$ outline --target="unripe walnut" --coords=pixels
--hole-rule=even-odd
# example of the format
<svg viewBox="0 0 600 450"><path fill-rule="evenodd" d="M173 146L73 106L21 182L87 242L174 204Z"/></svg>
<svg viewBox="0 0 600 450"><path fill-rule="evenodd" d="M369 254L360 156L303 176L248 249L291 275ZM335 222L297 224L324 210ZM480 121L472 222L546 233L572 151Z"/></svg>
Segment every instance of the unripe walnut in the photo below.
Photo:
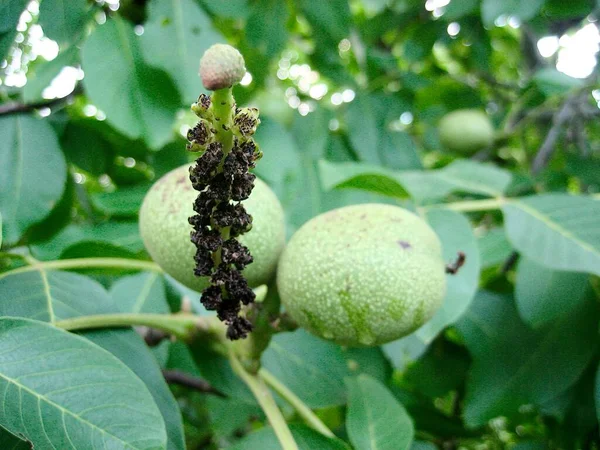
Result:
<svg viewBox="0 0 600 450"><path fill-rule="evenodd" d="M194 256L196 249L190 238L191 226L187 219L194 214L193 206L197 193L192 187L189 177L189 165L184 165L168 173L158 180L146 195L140 210L140 232L147 251L155 262L167 273L186 286L197 291L201 291L208 286L207 278L194 276ZM240 236L239 241L249 249L254 259L242 272L247 279L250 286L255 287L267 282L274 274L278 259L285 243L285 225L283 209L276 196L264 182L257 178L252 195L246 200L242 202L253 217L252 229L246 234Z"/></svg>
<svg viewBox="0 0 600 450"><path fill-rule="evenodd" d="M443 146L450 151L467 155L471 155L480 150L492 144L494 137L494 129L492 124L487 115L483 111L471 109L460 109L452 112L444 116L441 120L438 127L440 140Z"/></svg>
<svg viewBox="0 0 600 450"><path fill-rule="evenodd" d="M442 304L446 289L445 268L438 237L427 223L411 212L396 206L377 204L346 206L317 216L301 227L291 239L282 256L278 266L277 283L282 302L290 316L310 332L343 345L356 346L378 345L395 340L412 332L428 321Z"/></svg>

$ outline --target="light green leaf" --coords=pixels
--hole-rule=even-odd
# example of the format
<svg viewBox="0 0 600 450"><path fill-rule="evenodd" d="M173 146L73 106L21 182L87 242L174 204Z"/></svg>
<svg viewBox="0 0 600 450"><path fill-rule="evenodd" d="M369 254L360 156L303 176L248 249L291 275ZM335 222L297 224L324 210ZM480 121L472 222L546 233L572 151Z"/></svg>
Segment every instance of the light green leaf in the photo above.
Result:
<svg viewBox="0 0 600 450"><path fill-rule="evenodd" d="M381 167L349 162L343 163L333 163L323 160L319 161L319 169L323 187L326 190L351 188L363 190L397 198L407 198L409 195L401 183L402 175L394 172Z"/></svg>
<svg viewBox="0 0 600 450"><path fill-rule="evenodd" d="M286 27L289 16L289 11L286 3L281 2L278 0L257 0L252 3L251 10L247 23L253 25L246 27L246 37L248 44L255 48L269 59L273 58L284 48L288 35Z"/></svg>
<svg viewBox="0 0 600 450"><path fill-rule="evenodd" d="M71 46L62 52L54 59L50 61L45 61L35 66L34 71L28 70L27 84L23 87L23 100L26 102L33 102L42 99L42 94L45 88L49 86L54 78L58 75L65 66L75 66L79 60L79 50L77 46Z"/></svg>
<svg viewBox="0 0 600 450"><path fill-rule="evenodd" d="M326 437L304 425L298 424L293 424L289 426L299 450L349 450L349 448L343 441ZM251 433L238 442L234 445L228 448L228 450L280 450L281 446L272 428L267 427Z"/></svg>
<svg viewBox="0 0 600 450"><path fill-rule="evenodd" d="M511 245L508 241L505 232L503 228L495 228L490 230L485 234L477 238L477 242L479 249L482 269L492 267L500 264L508 258L513 251Z"/></svg>
<svg viewBox="0 0 600 450"><path fill-rule="evenodd" d="M521 404L541 405L552 399L575 383L589 362L597 346L597 325L599 316L597 305L589 301L565 314L552 326L536 331L531 330L520 320L511 298L482 291L476 298L466 315L456 326L472 356L474 361L467 384L464 417L468 427L484 426L491 418L499 416L516 417Z"/></svg>
<svg viewBox="0 0 600 450"><path fill-rule="evenodd" d="M69 44L77 40L85 28L86 23L91 16L90 12L90 8L85 0L45 0L41 2L39 9L39 23L43 28L45 35L51 39L57 41L60 45Z"/></svg>
<svg viewBox="0 0 600 450"><path fill-rule="evenodd" d="M38 120L28 115L13 115L0 118L0 141L4 142L0 149L0 187L0 209L4 218L4 238L7 243L15 243L29 227L45 218L50 212L63 193L67 174L65 159L59 147L55 133L47 120Z"/></svg>
<svg viewBox="0 0 600 450"><path fill-rule="evenodd" d="M415 332L416 336L428 345L443 329L457 321L467 310L477 290L480 271L480 259L475 236L469 221L464 215L456 212L444 210L435 210L427 213L426 219L441 240L444 260L449 263L455 261L459 252L463 252L466 257L465 263L456 275L447 275L447 289L443 304L431 320L427 322Z"/></svg>
<svg viewBox="0 0 600 450"><path fill-rule="evenodd" d="M489 27L494 25L494 21L501 15L512 16L524 21L533 18L544 4L545 0L530 0L526 1L516 0L483 0L481 7L482 20L484 24Z"/></svg>
<svg viewBox="0 0 600 450"><path fill-rule="evenodd" d="M349 28L351 21L351 14L347 0L331 0L326 2L307 0L300 0L299 5L302 12L317 32L323 33L330 39L332 44L335 46L343 39L349 35Z"/></svg>
<svg viewBox="0 0 600 450"><path fill-rule="evenodd" d="M113 284L110 291L113 300L122 312L142 313L168 313L169 309L166 297L162 276L161 274L154 272L143 272L138 274L125 277L121 277L118 281Z"/></svg>
<svg viewBox="0 0 600 450"><path fill-rule="evenodd" d="M263 366L304 401L310 408L317 408L344 404L346 400L346 393L343 383L344 378L359 373L367 373L383 381L389 377L389 368L381 351L377 348L351 349L343 349L339 346L311 335L301 329L291 333L283 333L275 335L262 358Z"/></svg>
<svg viewBox="0 0 600 450"><path fill-rule="evenodd" d="M1 248L3 236L3 228L2 215L0 211L0 248Z"/></svg>
<svg viewBox="0 0 600 450"><path fill-rule="evenodd" d="M351 442L356 450L405 450L410 448L414 437L414 427L410 417L404 408L389 391L385 386L378 381L366 375L360 375L355 378L346 379L349 395L349 402L346 415L346 428Z"/></svg>
<svg viewBox="0 0 600 450"><path fill-rule="evenodd" d="M96 243L110 244L112 246L120 248L128 252L137 253L144 249L139 232L138 222L113 221L97 224L70 224L60 232L47 241L35 245L31 247L33 255L38 259L47 260L59 259L70 249L77 245Z"/></svg>
<svg viewBox="0 0 600 450"><path fill-rule="evenodd" d="M185 103L190 104L198 98L199 94L205 91L198 75L199 61L205 50L214 44L223 41L223 37L213 27L210 19L194 0L152 0L148 6L148 19L144 26L144 33L141 38L141 47L145 58L148 63L167 72L175 82Z"/></svg>
<svg viewBox="0 0 600 450"><path fill-rule="evenodd" d="M0 298L12 300L0 302L0 316L9 316L26 317L37 320L52 322L82 315L88 315L118 312L118 308L114 304L102 286L90 278L74 273L59 271L47 271L42 269L34 271L12 273L6 272L0 275Z"/></svg>
<svg viewBox="0 0 600 450"><path fill-rule="evenodd" d="M162 417L145 385L124 364L111 354L83 338L55 328L47 324L27 319L6 317L0 319L0 389L3 393L3 408L0 414L0 424L12 433L24 436L37 448L80 448L97 449L110 447L115 448L148 450L164 448L166 444L166 432Z"/></svg>
<svg viewBox="0 0 600 450"><path fill-rule="evenodd" d="M467 15L469 15L479 10L480 0L462 0L458 1L455 1L446 6L443 16L442 16L444 20L449 21L455 21Z"/></svg>
<svg viewBox="0 0 600 450"><path fill-rule="evenodd" d="M82 51L82 65L86 75L84 81L87 93L93 103L105 113L109 122L126 136L133 139L143 138L151 148L158 149L173 138L172 124L180 103L178 93L170 78L163 72L149 66L142 58L137 38L131 26L115 15L103 25L97 27L85 42Z"/></svg>
<svg viewBox="0 0 600 450"><path fill-rule="evenodd" d="M533 78L534 82L543 93L548 96L564 94L583 85L583 81L569 76L552 68L545 68L537 71Z"/></svg>
<svg viewBox="0 0 600 450"><path fill-rule="evenodd" d="M447 184L450 191L454 191L485 195L494 197L502 195L510 184L512 177L509 171L491 165L468 160L457 160L442 169L430 172L436 179Z"/></svg>
<svg viewBox="0 0 600 450"><path fill-rule="evenodd" d="M142 338L134 330L99 330L84 332L83 336L114 355L124 363L145 383L161 413L166 427L167 437L167 450L185 450L185 445L182 418L178 404L165 381L159 366Z"/></svg>
<svg viewBox="0 0 600 450"><path fill-rule="evenodd" d="M600 202L588 197L563 194L544 194L507 202L503 208L507 235L514 248L536 262L554 270L585 272L600 275L600 234L597 227L600 222Z"/></svg>
<svg viewBox="0 0 600 450"><path fill-rule="evenodd" d="M516 278L515 293L516 306L522 318L535 329L559 318L573 309L579 307L581 303L585 301L589 275L582 273L556 271L540 265L526 257L522 257L519 262Z"/></svg>
<svg viewBox="0 0 600 450"><path fill-rule="evenodd" d="M367 163L374 164L380 163L380 158L378 153L379 131L379 124L372 105L371 100L367 95L359 94L348 106L345 114L348 130L348 135L351 143L360 160Z"/></svg>

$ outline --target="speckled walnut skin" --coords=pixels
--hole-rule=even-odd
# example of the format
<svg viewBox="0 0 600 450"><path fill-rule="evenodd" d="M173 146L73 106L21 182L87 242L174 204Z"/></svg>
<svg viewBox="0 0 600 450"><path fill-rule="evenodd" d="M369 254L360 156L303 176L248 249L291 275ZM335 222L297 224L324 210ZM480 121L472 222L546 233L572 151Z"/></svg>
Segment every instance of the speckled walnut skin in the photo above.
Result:
<svg viewBox="0 0 600 450"><path fill-rule="evenodd" d="M168 274L191 289L199 292L208 286L208 278L194 276L194 256L196 249L190 239L191 226L188 222L188 217L194 213L192 206L198 193L192 187L188 171L189 165L185 165L170 172L159 179L146 195L140 211L140 232L146 248L151 257ZM252 230L239 237L240 242L248 247L254 257L254 261L242 271L250 286L255 287L267 282L274 274L278 259L285 243L285 225L283 209L276 196L264 182L257 178L252 196L243 202L247 210L254 217Z"/></svg>
<svg viewBox="0 0 600 450"><path fill-rule="evenodd" d="M287 311L299 324L318 336L349 346L371 346L393 341L414 331L431 318L441 305L446 291L445 263L442 258L440 241L429 225L413 213L395 206L379 204L367 204L345 207L317 216L300 228L291 239L280 260L278 268L277 283L281 299Z"/></svg>

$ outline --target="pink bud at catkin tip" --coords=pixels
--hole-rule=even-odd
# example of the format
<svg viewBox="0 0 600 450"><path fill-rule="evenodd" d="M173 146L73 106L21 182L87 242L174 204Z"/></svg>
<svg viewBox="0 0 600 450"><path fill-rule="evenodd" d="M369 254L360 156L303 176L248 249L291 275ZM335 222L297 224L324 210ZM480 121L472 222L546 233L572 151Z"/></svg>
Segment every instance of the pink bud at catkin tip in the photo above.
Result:
<svg viewBox="0 0 600 450"><path fill-rule="evenodd" d="M200 61L199 75L205 88L209 90L217 90L230 87L240 82L246 72L245 63L243 57L238 50L229 45L223 44L215 44L206 50Z"/></svg>

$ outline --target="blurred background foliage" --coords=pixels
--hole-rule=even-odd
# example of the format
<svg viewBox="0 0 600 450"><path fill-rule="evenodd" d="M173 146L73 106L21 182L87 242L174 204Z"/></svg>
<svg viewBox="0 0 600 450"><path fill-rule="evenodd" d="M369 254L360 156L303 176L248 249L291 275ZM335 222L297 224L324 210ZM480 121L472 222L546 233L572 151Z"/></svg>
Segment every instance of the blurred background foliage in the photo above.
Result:
<svg viewBox="0 0 600 450"><path fill-rule="evenodd" d="M600 42L600 2L593 0L228 0L123 0L119 1L3 0L0 8L0 208L3 218L2 267L13 267L25 249L40 261L101 256L147 259L137 228L137 214L144 194L158 177L192 159L185 149L185 135L195 119L188 107L203 90L196 72L200 56L212 43L229 42L243 53L249 71L234 92L239 104L260 107L262 123L256 137L265 155L255 171L275 190L286 211L288 235L318 213L346 204L376 201L418 206L502 196L523 196L548 192L587 194L600 193L600 156L597 58ZM442 238L449 261L459 249L468 253L471 263L450 287L451 301L443 316L417 333L383 349L363 354L372 374L387 383L412 416L419 441L414 447L522 448L598 448L600 444L594 400L598 309L588 301L597 297L586 274L569 272L548 254L548 265L521 257L515 270L514 239L507 240L499 211L475 211L466 216L451 211L431 209L427 217ZM253 400L241 395L229 400L177 391L189 448L210 448L235 442L263 419ZM347 360L360 358L296 331L297 342L278 335L277 345L310 360L304 349L321 350L339 370L335 375L304 369L305 381L294 379L290 370L279 374L334 429L344 438L342 405L345 392L332 389L311 397L312 388L331 377L342 382ZM462 107L486 110L497 131L493 144L467 159L446 151L440 143L437 126L442 115ZM162 358L163 366L183 367L219 383L215 367L196 367L176 344ZM113 271L87 272L113 292L125 287ZM523 209L503 210L513 227L524 226ZM580 271L600 274L597 263ZM126 278L131 290L139 287L134 278ZM277 356L267 351L264 364Z"/></svg>

